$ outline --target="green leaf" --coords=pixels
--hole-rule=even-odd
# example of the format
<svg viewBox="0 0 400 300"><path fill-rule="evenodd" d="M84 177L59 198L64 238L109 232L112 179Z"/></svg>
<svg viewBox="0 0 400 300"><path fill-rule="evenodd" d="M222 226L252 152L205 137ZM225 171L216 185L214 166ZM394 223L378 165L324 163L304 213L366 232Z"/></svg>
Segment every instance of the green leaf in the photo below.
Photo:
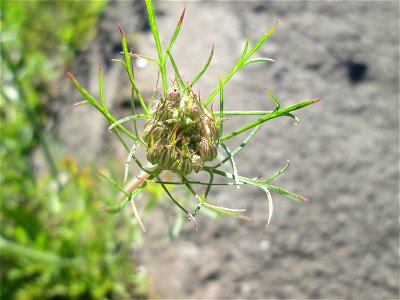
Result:
<svg viewBox="0 0 400 300"><path fill-rule="evenodd" d="M276 118L282 116L292 116L290 112L307 106L320 101L323 98L319 98L317 99L309 100L297 103L284 109L282 109L276 110L259 119L248 124L233 132L222 137L221 138L220 140L223 141L233 137L258 125L263 123L274 118Z"/></svg>
<svg viewBox="0 0 400 300"><path fill-rule="evenodd" d="M167 49L163 59L162 64L164 67L165 69L165 65L168 51L169 52L171 52L171 50L175 42L181 28L181 27L184 17L186 9L186 6L185 6L178 23L175 29L173 36Z"/></svg>
<svg viewBox="0 0 400 300"><path fill-rule="evenodd" d="M268 93L275 103L276 105L275 111L279 110L280 108L280 103L275 97L268 89L264 88L264 90Z"/></svg>
<svg viewBox="0 0 400 300"><path fill-rule="evenodd" d="M146 119L147 117L147 116L143 114L138 114L140 115L134 115L126 117L116 121L109 126L108 129L110 131L116 127L117 126L121 124L130 120L142 119Z"/></svg>
<svg viewBox="0 0 400 300"><path fill-rule="evenodd" d="M266 179L260 180L258 181L262 183L267 183L271 182L271 181L279 176L285 171L287 170L287 169L290 165L290 161L287 161L287 164L280 170L273 175Z"/></svg>
<svg viewBox="0 0 400 300"><path fill-rule="evenodd" d="M130 81L135 92L144 111L147 116L149 114L143 98L139 90L135 80L134 78L133 69L131 65L131 57L127 44L126 37L119 23L117 23L119 31L120 31L122 46L125 59L125 62L122 62L128 74Z"/></svg>
<svg viewBox="0 0 400 300"><path fill-rule="evenodd" d="M104 108L105 106L105 102L103 90L103 83L102 70L102 66L100 63L99 68L99 94L101 95L99 95L101 102L102 107Z"/></svg>
<svg viewBox="0 0 400 300"><path fill-rule="evenodd" d="M234 209L223 207L212 205L206 202L204 202L204 206L212 210L222 214L241 219L251 222L252 220L252 219L244 215L238 214L235 212L239 212L246 211L246 209Z"/></svg>
<svg viewBox="0 0 400 300"><path fill-rule="evenodd" d="M244 60L247 61L252 55L269 37L275 30L277 28L278 22L277 20L273 27L266 32L257 42L253 48L245 55Z"/></svg>
<svg viewBox="0 0 400 300"><path fill-rule="evenodd" d="M223 143L221 143L222 148L224 149L227 154L228 158L231 163L232 168L235 182L237 185L238 190L240 188L239 185L240 184L239 177L237 170L236 165L234 161L233 156L228 147Z"/></svg>
<svg viewBox="0 0 400 300"><path fill-rule="evenodd" d="M140 226L143 232L146 232L146 230L142 221L139 214L137 209L136 206L134 199L134 195L132 194L130 198L130 200L135 217L137 219L138 223Z"/></svg>
<svg viewBox="0 0 400 300"><path fill-rule="evenodd" d="M146 186L147 185L147 181L143 181L132 193L127 193L124 189L117 184L114 183L114 187L115 185L121 192L125 194L125 196L120 202L120 203L114 206L106 207L104 207L104 210L110 213L116 213L120 211L125 207L128 202L133 200ZM105 177L102 178L106 178L109 182L113 183L112 179L108 179ZM150 175L148 180L150 180L155 176Z"/></svg>
<svg viewBox="0 0 400 300"><path fill-rule="evenodd" d="M126 196L130 196L130 194L128 192L127 193L123 187L122 187L116 182L109 177L104 174L98 170L97 171L97 172L100 176L111 184L117 189L121 192Z"/></svg>
<svg viewBox="0 0 400 300"><path fill-rule="evenodd" d="M243 52L242 56L234 66L228 74L222 81L222 85L224 86L237 71L241 69L252 55L268 38L276 28L278 23L277 21L274 26L265 34L259 39L253 48L248 52L247 51L248 44L248 40L246 41L245 50L247 50ZM206 105L211 101L218 92L221 86L217 86L209 96L204 103Z"/></svg>
<svg viewBox="0 0 400 300"><path fill-rule="evenodd" d="M168 50L167 53L169 57L175 73L175 75L177 78L180 85L182 89L186 89L185 85L179 72L179 70L172 55Z"/></svg>
<svg viewBox="0 0 400 300"><path fill-rule="evenodd" d="M259 62L274 62L274 60L269 58L257 58L255 59L249 60L244 63L243 66L244 67L250 64L256 63Z"/></svg>
<svg viewBox="0 0 400 300"><path fill-rule="evenodd" d="M172 201L190 218L194 220L194 219L190 213L176 200L174 198L167 188L165 184L162 182L158 176L156 176L157 179L160 183L162 187Z"/></svg>
<svg viewBox="0 0 400 300"><path fill-rule="evenodd" d="M211 52L206 63L202 69L193 80L190 85L192 87L201 77L204 74L208 67L212 59L214 51L214 46L213 44Z"/></svg>
<svg viewBox="0 0 400 300"><path fill-rule="evenodd" d="M269 188L288 198L297 202L308 202L308 199L299 195L288 191L276 186L272 185L268 185Z"/></svg>
<svg viewBox="0 0 400 300"><path fill-rule="evenodd" d="M250 34L248 32L247 37L245 43L244 49L242 53L242 56L240 57L244 57L246 54L248 47L250 38Z"/></svg>
<svg viewBox="0 0 400 300"><path fill-rule="evenodd" d="M153 3L152 5L152 0L145 0L146 5L148 13L150 26L152 31L159 59L158 58L159 62L163 62L164 60L162 52L162 48L160 40L157 26L156 21L156 16L154 10ZM166 96L168 88L167 86L167 82L166 71L162 63L160 65L160 71L162 78L164 97Z"/></svg>
<svg viewBox="0 0 400 300"><path fill-rule="evenodd" d="M132 147L127 158L125 165L124 179L124 183L125 183L128 177L128 173L129 167L130 162L137 148L137 144L135 142Z"/></svg>
<svg viewBox="0 0 400 300"><path fill-rule="evenodd" d="M140 58L150 61L154 63L158 66L160 66L159 60L158 62L157 60L143 55L133 53L129 54L134 57Z"/></svg>

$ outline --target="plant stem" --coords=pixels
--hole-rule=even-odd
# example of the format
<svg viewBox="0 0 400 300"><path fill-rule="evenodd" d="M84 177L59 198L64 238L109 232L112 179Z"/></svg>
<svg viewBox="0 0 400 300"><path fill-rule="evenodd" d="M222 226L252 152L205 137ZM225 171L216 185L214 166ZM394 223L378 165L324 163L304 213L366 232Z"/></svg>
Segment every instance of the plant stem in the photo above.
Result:
<svg viewBox="0 0 400 300"><path fill-rule="evenodd" d="M150 174L142 170L140 174L130 181L125 188L126 192L130 193L134 191L140 184L146 180L147 180L150 175ZM126 195L122 194L121 193L120 200Z"/></svg>
<svg viewBox="0 0 400 300"><path fill-rule="evenodd" d="M0 237L0 249L2 253L14 256L20 257L24 257L31 260L48 264L55 265L72 266L76 267L82 265L83 261L78 258L69 258L61 257L53 253L35 249L33 248L10 241L1 236Z"/></svg>

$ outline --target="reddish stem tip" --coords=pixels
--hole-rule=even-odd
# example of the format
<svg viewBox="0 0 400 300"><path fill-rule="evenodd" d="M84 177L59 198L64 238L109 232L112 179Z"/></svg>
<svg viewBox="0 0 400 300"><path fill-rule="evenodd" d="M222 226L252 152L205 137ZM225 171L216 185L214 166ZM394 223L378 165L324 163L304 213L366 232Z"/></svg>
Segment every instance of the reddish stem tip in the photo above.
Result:
<svg viewBox="0 0 400 300"><path fill-rule="evenodd" d="M76 79L73 75L68 69L66 72L66 74L72 81L76 81Z"/></svg>
<svg viewBox="0 0 400 300"><path fill-rule="evenodd" d="M118 23L120 22L117 22L117 26L120 32L121 36L124 36L124 33L120 24Z"/></svg>
<svg viewBox="0 0 400 300"><path fill-rule="evenodd" d="M299 201L300 200L303 202L309 202L309 199L304 197L299 197Z"/></svg>
<svg viewBox="0 0 400 300"><path fill-rule="evenodd" d="M179 22L181 24L183 21L186 10L186 6L185 4L184 9L181 15Z"/></svg>
<svg viewBox="0 0 400 300"><path fill-rule="evenodd" d="M323 99L323 96L320 97L313 101L314 103L319 102Z"/></svg>

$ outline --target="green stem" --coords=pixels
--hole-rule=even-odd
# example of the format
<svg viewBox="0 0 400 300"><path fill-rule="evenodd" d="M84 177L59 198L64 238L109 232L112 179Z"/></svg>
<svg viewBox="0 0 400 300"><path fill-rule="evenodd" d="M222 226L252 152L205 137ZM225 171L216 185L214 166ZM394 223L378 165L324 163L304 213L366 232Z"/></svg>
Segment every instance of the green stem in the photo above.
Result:
<svg viewBox="0 0 400 300"><path fill-rule="evenodd" d="M82 265L85 262L79 258L69 258L61 257L53 253L45 251L39 250L10 241L1 236L0 237L0 249L2 254L6 254L20 258L25 258L42 263L54 265L69 266L77 267Z"/></svg>

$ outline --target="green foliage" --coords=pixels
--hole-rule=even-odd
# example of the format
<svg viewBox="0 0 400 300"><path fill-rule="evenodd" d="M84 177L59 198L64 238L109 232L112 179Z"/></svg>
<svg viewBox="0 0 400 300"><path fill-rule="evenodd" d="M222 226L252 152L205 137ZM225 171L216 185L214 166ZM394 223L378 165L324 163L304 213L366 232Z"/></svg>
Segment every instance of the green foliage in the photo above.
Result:
<svg viewBox="0 0 400 300"><path fill-rule="evenodd" d="M66 73L86 100L77 104L90 104L102 113L110 123L112 129L128 152L127 162L133 159L142 170L142 174L136 179L137 184L133 188L126 191L119 187L125 196L117 206L110 208L112 212L119 211L145 188L148 182L158 182L170 198L187 216L192 221L202 205L216 212L244 219L249 218L237 213L243 210L219 207L206 202L207 197L212 187L216 185L252 185L261 189L265 192L269 207L268 225L271 219L273 208L270 190L275 191L293 200L305 201L306 199L269 183L286 170L288 165L273 175L265 179L255 179L239 176L234 157L254 136L261 125L274 118L286 116L298 120L291 112L320 101L321 98L304 101L282 109L280 103L267 89L268 94L276 105L274 111L238 111L230 112L224 110L224 101L223 88L236 72L255 63L273 62L268 58L251 58L277 28L278 22L250 47L250 36L247 37L242 54L236 63L225 77L219 79L219 83L210 95L202 102L199 98L195 109L190 105L185 105L185 101L190 101L193 86L205 73L211 61L213 54L213 50L204 66L191 83L184 83L172 54L172 49L181 28L186 8L183 11L168 46L162 47L160 39L152 0L145 0L149 17L150 27L152 31L157 51L157 59L129 52L125 34L119 24L123 51L123 60L114 58L114 61L121 63L126 70L132 85L132 107L133 115L117 121L108 111L102 91L102 73L100 68L99 84L100 100L94 97L80 85L75 77L70 72ZM145 102L134 78L134 72L130 56L139 57L149 60L157 65L161 76L162 90L161 96L155 103L161 103L160 107L152 108L153 101ZM198 111L199 106L206 110L208 105L219 92L220 98L220 107L219 112L209 112L209 121L218 126L217 134L213 135L213 142L203 146L202 151L200 143L196 143L195 134L190 126L190 134L184 130L188 124L194 124L201 119L194 111ZM168 189L167 185L182 185L190 192L197 203L192 213L185 209L180 202L176 200ZM225 116L236 116L260 116L257 120L242 125L239 129L221 136L222 126ZM197 171L201 170L209 174L210 182L203 182L187 177L195 163L189 161L194 157L207 152L211 153L198 167ZM232 151L223 142L242 133L252 130L250 134ZM148 163L142 163L135 155L135 151L138 146L142 146L146 149ZM167 170L174 173L180 180L173 182L163 181L159 174ZM176 79L169 89L166 63L169 58ZM218 155L209 149L217 151L219 143L224 151L222 158L218 163L211 161ZM138 133L136 119L147 119L142 135ZM221 184L214 180L214 174L234 181ZM193 185L207 185L206 191L199 196ZM136 114L134 103L136 98L143 109L143 114ZM132 119L134 132L129 131L122 123ZM206 137L201 131L210 131L210 126L199 126L200 139ZM226 162L230 163L232 173L227 172L223 167ZM170 101L176 96L174 91L178 91L178 102ZM178 147L171 149L170 145L176 142L180 143ZM171 112L169 119L163 119L165 110L167 115ZM191 110L192 116L188 113L181 113L186 109ZM172 107L179 107L174 116ZM180 137L176 138L175 132L180 132ZM162 139L168 137L168 144ZM136 214L137 220L141 223L140 217ZM129 143L133 143L133 147L129 147ZM127 136L131 141L124 140ZM188 142L189 137L194 143ZM168 126L171 121L174 126ZM187 146L183 146L187 140Z"/></svg>
<svg viewBox="0 0 400 300"><path fill-rule="evenodd" d="M140 237L136 235L136 223L127 212L117 215L110 215L102 210L102 205L114 203L117 194L111 191L107 185L87 167L79 168L73 159L65 158L58 167L63 188L58 188L58 182L51 176L46 176L25 189L26 198L13 199L9 197L2 202L1 250L2 266L1 273L2 299L54 299L58 298L79 299L118 299L143 296L144 278L134 268L135 262L130 259L132 243L137 243Z"/></svg>
<svg viewBox="0 0 400 300"><path fill-rule="evenodd" d="M44 151L54 176L56 172L54 163L49 152L45 137L42 132L42 127L45 120L45 107L49 99L49 85L61 68L93 33L93 27L99 16L100 11L105 6L105 1L92 1L88 2L74 1L10 1L6 0L1 2L1 18L0 22L1 32L0 38L1 44L1 90L0 113L2 125L1 130L2 141L0 154L2 159L11 160L15 162L20 161L19 157L26 157L36 145L40 144Z"/></svg>
<svg viewBox="0 0 400 300"><path fill-rule="evenodd" d="M1 266L0 273L0 299L124 299L143 296L144 277L136 270L131 251L132 244L140 242L136 223L132 223L133 218L126 212L116 217L106 214L102 209L103 205L114 203L116 195L88 166L81 167L71 158L64 158L58 163L50 149L51 138L43 131L51 82L73 55L90 37L105 1L1 1L1 47L0 158L0 195L1 205L0 252ZM44 154L49 170L39 178L31 164L33 150L39 148Z"/></svg>

